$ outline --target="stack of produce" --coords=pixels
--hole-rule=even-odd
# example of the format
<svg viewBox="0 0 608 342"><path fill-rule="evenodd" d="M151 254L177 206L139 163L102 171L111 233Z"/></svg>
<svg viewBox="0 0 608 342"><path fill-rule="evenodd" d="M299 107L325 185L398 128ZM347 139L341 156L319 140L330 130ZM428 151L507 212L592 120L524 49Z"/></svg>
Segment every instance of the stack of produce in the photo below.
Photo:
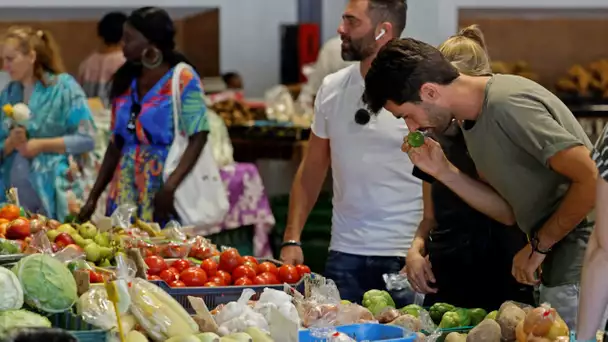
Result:
<svg viewBox="0 0 608 342"><path fill-rule="evenodd" d="M574 95L583 98L594 98L608 100L608 59L605 59L596 61L586 66L578 64L573 66L568 70L566 75L558 80L556 87L559 92Z"/></svg>
<svg viewBox="0 0 608 342"><path fill-rule="evenodd" d="M202 260L191 257L187 259L167 260L158 255L149 255L144 259L148 268L147 272L149 280L162 280L172 287L197 287L201 286L210 287L235 285L240 286L281 284L283 283L294 284L298 282L304 274L310 273L310 269L304 265L293 266L289 265L278 266L271 262L267 261L259 263L255 257L249 256L241 256L235 248L227 248L218 255L209 248L205 247L208 252L198 251L189 254L206 257Z"/></svg>

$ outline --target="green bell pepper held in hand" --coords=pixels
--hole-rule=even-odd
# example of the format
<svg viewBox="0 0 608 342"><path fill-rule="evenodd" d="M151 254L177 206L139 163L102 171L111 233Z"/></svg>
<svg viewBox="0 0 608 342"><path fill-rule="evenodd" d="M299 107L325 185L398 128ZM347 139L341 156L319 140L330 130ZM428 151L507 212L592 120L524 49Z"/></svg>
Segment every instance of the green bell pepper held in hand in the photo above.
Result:
<svg viewBox="0 0 608 342"><path fill-rule="evenodd" d="M446 312L443 316L440 322L439 327L439 328L444 329L455 328L460 327L460 317L458 313L456 312L450 311L452 312Z"/></svg>
<svg viewBox="0 0 608 342"><path fill-rule="evenodd" d="M483 321L487 315L487 313L484 309L478 308L474 308L476 309L470 309L468 313L471 319L471 323L470 324L471 326L475 326L482 322Z"/></svg>
<svg viewBox="0 0 608 342"><path fill-rule="evenodd" d="M431 317L431 318L435 324L439 324L441 322L443 315L447 312L454 310L455 308L453 305L445 303L436 303L430 308L429 313Z"/></svg>
<svg viewBox="0 0 608 342"><path fill-rule="evenodd" d="M374 316L381 312L384 308L389 307L395 308L395 304L394 301L388 292L380 290L370 290L364 294L362 304L363 306L371 311Z"/></svg>
<svg viewBox="0 0 608 342"><path fill-rule="evenodd" d="M421 147L425 142L425 134L419 131L415 131L417 132L410 132L407 137L407 141L410 146L415 147Z"/></svg>

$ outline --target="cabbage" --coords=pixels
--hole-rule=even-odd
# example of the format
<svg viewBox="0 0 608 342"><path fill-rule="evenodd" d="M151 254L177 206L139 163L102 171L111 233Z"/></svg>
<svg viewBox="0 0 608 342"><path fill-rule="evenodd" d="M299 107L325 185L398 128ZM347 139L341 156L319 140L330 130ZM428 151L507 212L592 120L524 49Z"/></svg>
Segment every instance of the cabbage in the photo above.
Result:
<svg viewBox="0 0 608 342"><path fill-rule="evenodd" d="M39 328L37 327L47 328L51 328L51 323L46 317L24 310L11 310L7 311L0 311L0 339L13 329L20 328Z"/></svg>
<svg viewBox="0 0 608 342"><path fill-rule="evenodd" d="M77 286L73 276L67 267L61 262L49 255L41 254L32 254L22 259L14 266L12 270L20 281L23 287L24 297L25 303L40 310L51 313L57 313L65 311L70 308L78 298L77 293Z"/></svg>
<svg viewBox="0 0 608 342"><path fill-rule="evenodd" d="M23 305L24 301L24 295L23 290L21 284L15 275L9 270L3 267L0 267L0 311L21 309Z"/></svg>

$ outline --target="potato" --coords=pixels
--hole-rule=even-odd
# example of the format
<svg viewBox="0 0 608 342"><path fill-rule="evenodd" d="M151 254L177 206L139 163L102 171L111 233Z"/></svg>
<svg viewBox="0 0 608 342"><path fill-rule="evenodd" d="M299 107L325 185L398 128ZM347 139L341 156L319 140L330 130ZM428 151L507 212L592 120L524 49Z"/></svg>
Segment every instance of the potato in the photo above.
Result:
<svg viewBox="0 0 608 342"><path fill-rule="evenodd" d="M499 324L495 321L490 319L486 319L470 331L467 337L466 342L501 342L501 328Z"/></svg>
<svg viewBox="0 0 608 342"><path fill-rule="evenodd" d="M466 342L467 340L467 336L468 335L455 332L452 332L448 334L445 339L444 342Z"/></svg>
<svg viewBox="0 0 608 342"><path fill-rule="evenodd" d="M521 322L525 319L526 315L524 311L516 305L512 303L507 302L502 305L499 311L497 318L497 322L500 326L503 339L507 342L511 342L516 340L516 328L519 322Z"/></svg>
<svg viewBox="0 0 608 342"><path fill-rule="evenodd" d="M392 325L396 325L407 329L411 331L416 332L420 331L421 327L421 323L419 319L411 315L407 314L398 317L388 324Z"/></svg>

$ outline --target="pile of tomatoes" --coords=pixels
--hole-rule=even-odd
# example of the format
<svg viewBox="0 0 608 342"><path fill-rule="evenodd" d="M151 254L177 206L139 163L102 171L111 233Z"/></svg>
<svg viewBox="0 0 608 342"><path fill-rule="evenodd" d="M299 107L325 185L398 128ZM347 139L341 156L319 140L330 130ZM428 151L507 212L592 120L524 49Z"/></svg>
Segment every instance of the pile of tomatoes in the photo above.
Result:
<svg viewBox="0 0 608 342"><path fill-rule="evenodd" d="M304 274L310 273L309 267L304 265L283 265L279 267L273 263L269 262L258 263L257 259L251 256L241 256L236 249L227 249L218 256L211 257L203 260L200 266L195 265L186 259L175 260L169 264L161 257L154 255L146 257L145 261L148 267L148 280L162 280L172 287L211 287L235 285L239 286L280 284L285 283L293 284L298 282Z"/></svg>

